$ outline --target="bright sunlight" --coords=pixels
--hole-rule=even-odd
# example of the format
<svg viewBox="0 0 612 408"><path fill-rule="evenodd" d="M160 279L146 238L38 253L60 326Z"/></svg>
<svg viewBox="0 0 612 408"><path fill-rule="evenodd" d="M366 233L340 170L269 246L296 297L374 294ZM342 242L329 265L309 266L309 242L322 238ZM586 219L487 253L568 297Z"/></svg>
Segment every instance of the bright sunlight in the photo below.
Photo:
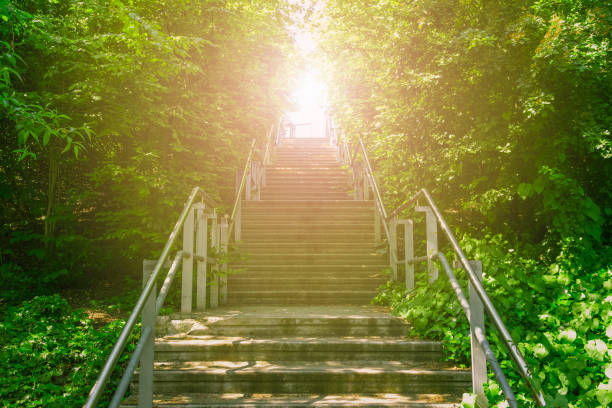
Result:
<svg viewBox="0 0 612 408"><path fill-rule="evenodd" d="M323 82L318 79L313 73L304 73L299 79L298 86L292 94L292 100L293 104L299 110L287 114L287 118L295 127L295 131L292 137L301 138L309 138L324 137L325 121L324 114L326 107L326 88Z"/></svg>

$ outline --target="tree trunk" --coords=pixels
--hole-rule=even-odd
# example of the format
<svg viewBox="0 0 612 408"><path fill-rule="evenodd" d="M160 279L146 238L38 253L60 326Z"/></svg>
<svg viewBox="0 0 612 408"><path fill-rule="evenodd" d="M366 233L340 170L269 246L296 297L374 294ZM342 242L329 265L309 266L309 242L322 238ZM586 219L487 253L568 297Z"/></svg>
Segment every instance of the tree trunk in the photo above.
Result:
<svg viewBox="0 0 612 408"><path fill-rule="evenodd" d="M44 232L45 244L48 250L53 250L54 246L55 229L56 223L54 219L56 211L58 193L59 179L59 164L58 155L53 152L49 156L49 175L47 201L47 211L44 220Z"/></svg>

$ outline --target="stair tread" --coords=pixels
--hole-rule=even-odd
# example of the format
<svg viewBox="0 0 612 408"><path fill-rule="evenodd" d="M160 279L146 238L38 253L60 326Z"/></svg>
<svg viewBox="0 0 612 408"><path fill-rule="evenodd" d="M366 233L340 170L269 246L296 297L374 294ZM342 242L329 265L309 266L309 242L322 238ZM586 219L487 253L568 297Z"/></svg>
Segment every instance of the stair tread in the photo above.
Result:
<svg viewBox="0 0 612 408"><path fill-rule="evenodd" d="M262 264L252 265L241 263L232 263L231 266L234 267L252 267L256 266L259 268L276 268L274 269L291 267L300 268L336 268L340 267L347 268L360 268L369 269L384 268L390 266L386 263L380 264L315 264L317 265L309 264Z"/></svg>
<svg viewBox="0 0 612 408"><path fill-rule="evenodd" d="M286 374L317 373L375 375L382 373L427 376L443 376L453 378L463 381L471 378L471 370L464 368L459 368L443 362L424 362L388 361L294 361L287 362L252 361L174 361L170 362L155 362L155 370L161 372L191 372L211 374L226 374L240 375L265 373L270 374Z"/></svg>
<svg viewBox="0 0 612 408"><path fill-rule="evenodd" d="M394 352L399 349L408 350L442 351L442 342L426 340L402 339L395 337L366 338L344 336L340 337L289 337L255 338L240 336L209 336L185 336L160 338L156 339L156 349L163 350L188 349L204 347L241 346L271 346L269 347L292 345L307 345L322 348L338 346L375 347L393 347Z"/></svg>
<svg viewBox="0 0 612 408"><path fill-rule="evenodd" d="M216 407L260 407L264 406L291 407L379 407L383 406L413 408L449 408L458 406L459 396L451 394L278 394L274 395L268 394L253 394L233 393L215 394L194 393L169 396L161 394L156 394L153 399L154 406L165 406L187 408ZM123 406L137 406L137 396L133 395L124 401Z"/></svg>
<svg viewBox="0 0 612 408"><path fill-rule="evenodd" d="M234 294L240 293L244 295L245 294L253 296L255 295L276 294L286 294L313 293L321 295L333 294L336 295L346 294L355 296L363 294L367 294L369 295L378 291L375 287L370 290L319 290L321 289L308 290L304 289L298 290L233 290Z"/></svg>

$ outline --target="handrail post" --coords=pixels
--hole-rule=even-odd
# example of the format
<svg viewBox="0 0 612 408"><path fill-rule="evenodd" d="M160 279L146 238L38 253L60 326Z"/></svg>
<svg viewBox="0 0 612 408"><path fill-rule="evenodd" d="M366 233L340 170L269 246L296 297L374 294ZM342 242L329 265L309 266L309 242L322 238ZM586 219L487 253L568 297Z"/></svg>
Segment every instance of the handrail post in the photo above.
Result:
<svg viewBox="0 0 612 408"><path fill-rule="evenodd" d="M429 283L435 282L438 278L439 273L436 264L432 258L437 253L438 249L437 226L437 219L430 206L416 206L416 212L425 212L426 216L426 226L428 267Z"/></svg>
<svg viewBox="0 0 612 408"><path fill-rule="evenodd" d="M262 186L260 182L261 178L262 169L262 165L260 161L256 162L256 197L255 199L259 201L260 199L261 201L261 188Z"/></svg>
<svg viewBox="0 0 612 408"><path fill-rule="evenodd" d="M191 313L192 309L193 274L194 259L193 255L194 245L194 231L195 209L192 207L189 211L183 226L183 252L190 255L183 259L181 298L181 314L187 314Z"/></svg>
<svg viewBox="0 0 612 408"><path fill-rule="evenodd" d="M156 320L155 313L157 288L154 284L153 289L147 298L142 310L141 335L149 328L151 332L147 339L140 357L140 371L138 383L138 404L139 408L152 408L153 404L153 380L155 328ZM154 270L157 260L143 260L143 289L145 286Z"/></svg>
<svg viewBox="0 0 612 408"><path fill-rule="evenodd" d="M482 285L476 277L466 257L449 227L427 190L421 188L421 192L426 198L439 221L441 226L460 261L467 273L469 281L474 284L475 290L485 306L487 313L492 320L494 325L498 331L513 361L517 367L521 376L529 388L538 406L544 407L547 406L543 393L538 384L534 383L533 377L525 360L520 351L514 342L508 330ZM439 258L442 254L438 253Z"/></svg>
<svg viewBox="0 0 612 408"><path fill-rule="evenodd" d="M361 195L361 187L362 185L360 181L360 175L362 174L360 162L356 161L353 166L353 170L354 190L354 199L357 200L361 200L362 196Z"/></svg>
<svg viewBox="0 0 612 408"><path fill-rule="evenodd" d="M369 200L369 183L366 168L364 168L362 176L362 181L363 187L362 185L363 195L363 200Z"/></svg>
<svg viewBox="0 0 612 408"><path fill-rule="evenodd" d="M393 273L393 279L396 283L398 280L398 276L397 253L397 228L398 218L393 216L389 223L390 240L389 244L390 252L390 262Z"/></svg>
<svg viewBox="0 0 612 408"><path fill-rule="evenodd" d="M228 278L227 274L228 270L227 260L228 250L228 223L227 218L223 217L220 221L219 230L220 252L221 256L225 257L225 260L221 266L220 265L221 273L219 279L219 303L223 305L227 304L228 296L228 286L227 284Z"/></svg>
<svg viewBox="0 0 612 408"><path fill-rule="evenodd" d="M487 381L487 362L485 352L480 344L477 340L475 332L478 327L485 334L484 309L483 304L471 282L469 282L470 325L471 355L473 392L477 395L478 401L478 406L485 408L487 405L487 400L484 394L483 383ZM482 282L482 262L478 260L470 261L470 265L478 279Z"/></svg>
<svg viewBox="0 0 612 408"><path fill-rule="evenodd" d="M413 290L415 286L414 264L412 262L408 262L414 258L414 246L413 225L413 221L409 219L404 220L400 220L399 223L404 225L404 253L405 275L405 285L407 290Z"/></svg>
<svg viewBox="0 0 612 408"><path fill-rule="evenodd" d="M210 307L214 308L218 307L219 301L219 277L218 273L219 271L218 260L211 268L210 291L209 302L210 300ZM215 250L215 255L218 259L219 253L219 239L220 235L219 224L218 220L214 217L212 224L212 245Z"/></svg>
<svg viewBox="0 0 612 408"><path fill-rule="evenodd" d="M381 220L380 216L375 206L374 208L374 219L375 225L374 223L375 242L379 244L382 240L381 221Z"/></svg>
<svg viewBox="0 0 612 408"><path fill-rule="evenodd" d="M239 197L238 194L240 192L240 188L242 176L240 171L238 169L236 172L236 196L238 201L238 205L235 217L234 226L234 240L238 243L241 239L241 229L242 201L242 197Z"/></svg>
<svg viewBox="0 0 612 408"><path fill-rule="evenodd" d="M251 186L252 182L251 178L253 167L251 162L247 171L247 175L245 189L245 199L247 200L251 200Z"/></svg>
<svg viewBox="0 0 612 408"><path fill-rule="evenodd" d="M208 225L208 217L205 213L205 204L197 204L193 206L196 208L196 247L195 254L202 257L197 261L196 274L196 309L200 311L206 310L206 291L207 269L207 247Z"/></svg>

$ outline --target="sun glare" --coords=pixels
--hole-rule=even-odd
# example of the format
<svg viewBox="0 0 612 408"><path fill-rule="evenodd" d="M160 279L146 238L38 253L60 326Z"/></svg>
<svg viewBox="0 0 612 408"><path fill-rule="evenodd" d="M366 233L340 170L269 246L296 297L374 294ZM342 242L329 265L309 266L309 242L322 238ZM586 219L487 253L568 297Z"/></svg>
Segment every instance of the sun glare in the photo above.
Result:
<svg viewBox="0 0 612 408"><path fill-rule="evenodd" d="M297 89L294 92L292 96L293 101L300 111L320 111L325 109L326 101L326 94L324 84L312 74L303 74L299 81Z"/></svg>
<svg viewBox="0 0 612 408"><path fill-rule="evenodd" d="M292 137L303 138L313 138L324 137L325 131L326 90L325 85L313 73L306 73L301 76L296 88L292 95L292 101L294 106L297 110L293 112L288 112L286 117L293 127Z"/></svg>

